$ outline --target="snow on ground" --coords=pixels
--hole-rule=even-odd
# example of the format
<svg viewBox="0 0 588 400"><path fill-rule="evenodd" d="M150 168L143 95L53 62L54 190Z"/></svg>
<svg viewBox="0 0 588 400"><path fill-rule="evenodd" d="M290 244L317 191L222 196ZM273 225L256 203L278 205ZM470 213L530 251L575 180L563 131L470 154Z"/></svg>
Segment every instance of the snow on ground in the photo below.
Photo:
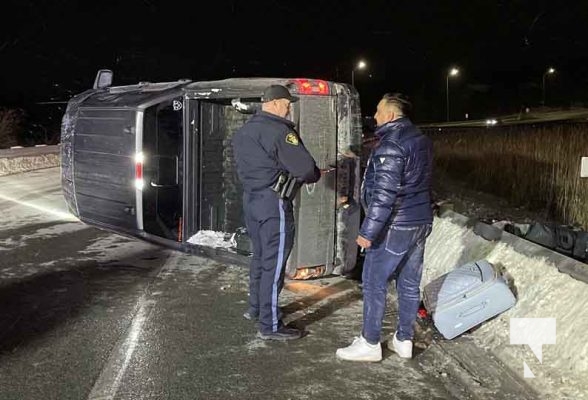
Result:
<svg viewBox="0 0 588 400"><path fill-rule="evenodd" d="M23 247L27 245L28 241L35 239L48 239L59 236L65 233L86 229L88 229L88 226L77 222L72 222L70 223L64 223L55 225L45 228L37 229L33 234L24 234L14 237L8 237L4 239L0 239L0 251L13 249L19 247Z"/></svg>
<svg viewBox="0 0 588 400"><path fill-rule="evenodd" d="M236 247L236 242L233 235L222 232L202 230L187 240L188 243L205 246L219 248L227 248Z"/></svg>
<svg viewBox="0 0 588 400"><path fill-rule="evenodd" d="M470 261L485 259L503 269L517 296L517 304L505 313L485 323L470 334L482 346L491 351L513 370L523 376L523 362L527 363L535 377L526 381L549 398L564 398L577 399L588 398L588 344L586 337L588 330L588 320L585 316L588 303L588 285L557 271L558 262L562 262L562 255L549 252L539 246L507 233L503 233L503 240L495 242L486 241L474 233L472 229L449 218L435 218L433 231L427 242L423 286L438 276ZM492 196L464 190L456 191L454 196L446 189L452 186L446 184L443 198L461 204L471 205L466 208L469 217L526 222L541 220L542 214L515 208ZM556 318L556 345L543 345L543 359L541 364L527 345L510 345L510 318ZM514 250L512 244L523 240L528 251L523 254Z"/></svg>
<svg viewBox="0 0 588 400"><path fill-rule="evenodd" d="M547 210L530 210L523 207L513 205L504 199L494 195L472 189L467 183L457 182L437 172L434 190L434 200L438 202L450 202L454 210L463 215L473 218L477 218L484 221L509 221L518 223L551 222Z"/></svg>

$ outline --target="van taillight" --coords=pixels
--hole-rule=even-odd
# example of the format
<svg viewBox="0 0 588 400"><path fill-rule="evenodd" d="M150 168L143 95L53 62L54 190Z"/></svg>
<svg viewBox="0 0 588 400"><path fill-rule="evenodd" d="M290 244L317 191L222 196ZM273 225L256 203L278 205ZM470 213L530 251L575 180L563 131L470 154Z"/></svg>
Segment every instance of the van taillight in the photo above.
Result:
<svg viewBox="0 0 588 400"><path fill-rule="evenodd" d="M144 157L143 153L139 152L141 153L136 153L135 158L135 188L139 190L142 190L144 186L143 173L143 169Z"/></svg>
<svg viewBox="0 0 588 400"><path fill-rule="evenodd" d="M298 94L305 95L330 95L329 87L326 81L320 80L297 79L293 81L296 86Z"/></svg>

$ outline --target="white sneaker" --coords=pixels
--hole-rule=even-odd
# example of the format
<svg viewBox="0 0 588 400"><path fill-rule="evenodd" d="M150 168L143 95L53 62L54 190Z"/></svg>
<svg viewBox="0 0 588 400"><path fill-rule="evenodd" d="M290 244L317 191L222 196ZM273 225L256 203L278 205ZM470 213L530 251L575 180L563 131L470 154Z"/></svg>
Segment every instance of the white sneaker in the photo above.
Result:
<svg viewBox="0 0 588 400"><path fill-rule="evenodd" d="M373 345L368 343L361 335L353 340L352 344L346 347L337 349L336 353L336 357L342 360L352 361L373 362L381 361L382 357L382 351L380 343Z"/></svg>
<svg viewBox="0 0 588 400"><path fill-rule="evenodd" d="M412 358L413 343L412 340L405 340L401 341L397 339L396 334L394 332L393 339L388 341L387 345L390 350L398 354L399 357L404 358L408 358L408 359Z"/></svg>

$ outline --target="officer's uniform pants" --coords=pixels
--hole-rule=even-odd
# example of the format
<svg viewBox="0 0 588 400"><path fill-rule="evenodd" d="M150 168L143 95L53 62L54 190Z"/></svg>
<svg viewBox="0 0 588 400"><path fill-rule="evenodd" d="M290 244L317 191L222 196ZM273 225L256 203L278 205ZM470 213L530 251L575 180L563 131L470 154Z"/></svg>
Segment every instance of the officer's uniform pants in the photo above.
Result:
<svg viewBox="0 0 588 400"><path fill-rule="evenodd" d="M283 287L285 274L285 265L292 248L294 237L294 222L291 202L279 198L276 193L269 189L257 192L244 193L243 200L243 205L248 233L252 242L253 252L250 268L250 286L249 303L250 311L259 315L260 331L264 333L276 332L282 323L278 302L279 295Z"/></svg>

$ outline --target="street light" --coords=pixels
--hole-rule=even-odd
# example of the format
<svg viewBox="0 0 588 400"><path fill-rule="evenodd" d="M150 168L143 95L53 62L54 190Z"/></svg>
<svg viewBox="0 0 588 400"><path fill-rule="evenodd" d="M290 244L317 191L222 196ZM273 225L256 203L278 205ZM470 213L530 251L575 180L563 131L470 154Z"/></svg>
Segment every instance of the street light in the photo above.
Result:
<svg viewBox="0 0 588 400"><path fill-rule="evenodd" d="M353 69L352 68L351 75L351 83L353 87L354 85L354 76L355 70L360 70L366 68L367 64L362 60L361 59Z"/></svg>
<svg viewBox="0 0 588 400"><path fill-rule="evenodd" d="M453 77L457 76L460 72L458 68L453 67L449 70L447 75L446 76L446 111L447 115L446 116L448 122L449 120L449 77Z"/></svg>
<svg viewBox="0 0 588 400"><path fill-rule="evenodd" d="M553 67L549 67L543 74L542 79L542 104L544 107L546 98L545 93L545 79L547 75L551 75L555 73L556 72L554 68Z"/></svg>

